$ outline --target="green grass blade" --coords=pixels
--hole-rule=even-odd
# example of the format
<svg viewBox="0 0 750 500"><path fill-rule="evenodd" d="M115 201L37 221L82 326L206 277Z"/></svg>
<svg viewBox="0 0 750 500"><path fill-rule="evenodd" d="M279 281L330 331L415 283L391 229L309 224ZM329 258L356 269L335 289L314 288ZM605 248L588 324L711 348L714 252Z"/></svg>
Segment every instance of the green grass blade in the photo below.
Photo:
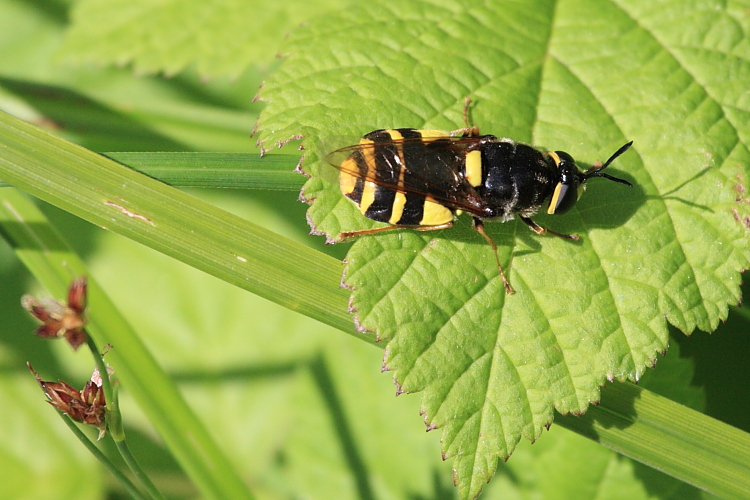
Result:
<svg viewBox="0 0 750 500"><path fill-rule="evenodd" d="M289 240L76 145L62 140L6 114L0 114L0 141L4 146L0 163L0 178L27 192L99 226L110 229L226 281L315 319L353 333L352 321L347 312L348 292L339 288L341 263L312 249L294 244Z"/></svg>
<svg viewBox="0 0 750 500"><path fill-rule="evenodd" d="M103 155L148 176L174 187L224 188L282 190L299 190L305 182L304 177L292 171L290 167L299 161L300 156L292 154L270 154L263 157L256 153L171 152L110 152ZM0 187L7 187L11 185L0 180Z"/></svg>
<svg viewBox="0 0 750 500"><path fill-rule="evenodd" d="M112 152L104 155L135 170L175 187L230 188L244 189L299 190L305 181L303 176L292 171L291 166L296 165L301 156L292 154L269 154L262 157L256 153L152 152Z"/></svg>
<svg viewBox="0 0 750 500"><path fill-rule="evenodd" d="M603 389L601 404L590 408L582 417L571 416L557 417L556 423L585 436L627 456L723 498L750 498L750 434L629 383L614 383Z"/></svg>
<svg viewBox="0 0 750 500"><path fill-rule="evenodd" d="M223 499L245 499L251 497L249 492L229 461L218 448L206 429L189 408L171 380L160 367L104 292L89 277L89 322L87 329L101 347L108 343L115 347L107 354L107 360L116 370L116 375L134 396L178 461L206 498ZM71 281L77 276L87 274L84 264L60 237L41 212L28 198L15 189L0 189L0 230L19 257L46 289L55 297L65 297Z"/></svg>

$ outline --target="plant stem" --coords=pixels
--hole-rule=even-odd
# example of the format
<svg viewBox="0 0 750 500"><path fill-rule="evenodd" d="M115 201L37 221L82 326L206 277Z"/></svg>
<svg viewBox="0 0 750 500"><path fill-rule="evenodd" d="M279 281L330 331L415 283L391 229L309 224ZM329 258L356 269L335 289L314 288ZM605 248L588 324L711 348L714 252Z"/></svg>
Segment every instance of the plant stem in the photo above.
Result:
<svg viewBox="0 0 750 500"><path fill-rule="evenodd" d="M124 474L109 459L81 430L76 423L63 413L58 411L61 418L79 440L94 456L123 486L131 497L136 500L148 500Z"/></svg>

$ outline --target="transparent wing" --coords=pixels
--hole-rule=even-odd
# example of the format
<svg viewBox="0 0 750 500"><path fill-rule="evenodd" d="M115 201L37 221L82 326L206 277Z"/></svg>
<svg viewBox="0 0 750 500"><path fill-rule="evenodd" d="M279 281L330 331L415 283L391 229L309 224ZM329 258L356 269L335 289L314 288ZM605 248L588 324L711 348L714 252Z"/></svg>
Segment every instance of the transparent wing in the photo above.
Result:
<svg viewBox="0 0 750 500"><path fill-rule="evenodd" d="M463 210L481 216L485 205L463 175L466 153L486 140L482 137L442 137L430 139L421 138L392 140L358 144L338 149L327 155L325 160L340 171L362 180L371 182L395 191L418 194L427 197L431 197L450 208Z"/></svg>

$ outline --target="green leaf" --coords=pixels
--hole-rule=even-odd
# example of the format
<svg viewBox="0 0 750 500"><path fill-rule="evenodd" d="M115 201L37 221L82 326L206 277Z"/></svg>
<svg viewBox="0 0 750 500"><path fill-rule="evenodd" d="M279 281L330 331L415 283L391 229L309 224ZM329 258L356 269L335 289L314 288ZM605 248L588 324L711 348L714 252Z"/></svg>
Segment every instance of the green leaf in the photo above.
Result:
<svg viewBox="0 0 750 500"><path fill-rule="evenodd" d="M316 229L336 241L339 232L373 227L338 191L336 171L317 159L337 145L329 136L353 136L388 127L460 128L463 98L472 97L471 120L483 130L546 148L567 150L584 165L606 158L622 144L634 139L634 149L617 160L611 171L635 184L634 189L595 180L577 206L564 217L535 216L542 226L582 236L579 244L533 234L515 221L486 227L500 247L500 258L517 293L506 297L489 247L461 218L454 229L433 233L398 232L363 237L351 248L344 280L354 290L351 303L359 326L388 342L384 364L404 392L424 391L423 411L428 428L442 427L443 454L453 458L461 498L474 498L494 472L499 457L508 457L522 436L534 441L552 420L554 411L581 414L598 395L604 380L638 379L667 345L667 322L688 334L697 328L710 331L727 315L727 304L740 301L740 271L750 265L746 192L750 104L742 83L750 72L750 46L742 33L750 32L750 22L738 3L630 2L625 5L587 1L496 2L479 5L468 0L438 0L397 5L374 0L300 29L284 49L288 58L260 92L268 104L260 119L261 141L283 143L302 134L309 152L305 169L312 175L302 194L313 202L308 215Z"/></svg>
<svg viewBox="0 0 750 500"><path fill-rule="evenodd" d="M76 3L72 13L72 23L61 51L64 60L78 64L91 61L99 64L118 65L132 64L138 73L162 72L173 76L192 64L203 77L227 76L237 77L251 65L261 61L271 62L277 51L279 40L295 26L321 10L335 7L341 3L335 0L291 1L270 3L256 0L225 0L210 2L199 0L182 1L118 0L86 0Z"/></svg>
<svg viewBox="0 0 750 500"><path fill-rule="evenodd" d="M58 135L96 151L250 151L253 142L249 137L261 104L252 104L250 100L264 76L255 68L230 82L228 78L207 82L191 72L175 78L134 77L132 69L79 67L59 64L55 57L61 43L68 20L66 1L40 4L24 2L0 2L0 101L0 110L41 126Z"/></svg>
<svg viewBox="0 0 750 500"><path fill-rule="evenodd" d="M500 464L495 479L483 494L482 499L503 498L523 498L523 492L535 491L544 499L591 498L626 498L631 500L653 498L692 498L697 491L663 472L643 465L585 439L562 426L554 425L544 437L534 444L522 441L508 462ZM692 361L680 357L679 345L674 345L664 358L660 358L655 370L648 370L638 385L698 410L703 410L705 396L702 389L690 385L693 375ZM583 417L569 417L562 420L573 421L578 425L596 424L589 414Z"/></svg>

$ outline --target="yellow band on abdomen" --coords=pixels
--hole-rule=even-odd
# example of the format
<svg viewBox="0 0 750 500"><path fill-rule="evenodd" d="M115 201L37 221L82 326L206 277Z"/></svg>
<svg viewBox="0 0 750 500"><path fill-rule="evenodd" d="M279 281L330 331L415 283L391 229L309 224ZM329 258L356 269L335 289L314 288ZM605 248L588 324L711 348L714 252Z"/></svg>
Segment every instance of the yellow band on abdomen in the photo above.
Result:
<svg viewBox="0 0 750 500"><path fill-rule="evenodd" d="M430 226L444 224L450 222L454 219L454 216L450 209L434 201L426 199L424 205L423 216L420 222L420 225Z"/></svg>
<svg viewBox="0 0 750 500"><path fill-rule="evenodd" d="M370 181L365 182L362 197L359 208L362 214L364 215L372 204L375 198L375 194L377 186L376 184Z"/></svg>
<svg viewBox="0 0 750 500"><path fill-rule="evenodd" d="M392 224L397 224L403 215L404 207L406 203L406 197L404 193L400 192L396 192L392 207L391 218L390 216L389 223Z"/></svg>

